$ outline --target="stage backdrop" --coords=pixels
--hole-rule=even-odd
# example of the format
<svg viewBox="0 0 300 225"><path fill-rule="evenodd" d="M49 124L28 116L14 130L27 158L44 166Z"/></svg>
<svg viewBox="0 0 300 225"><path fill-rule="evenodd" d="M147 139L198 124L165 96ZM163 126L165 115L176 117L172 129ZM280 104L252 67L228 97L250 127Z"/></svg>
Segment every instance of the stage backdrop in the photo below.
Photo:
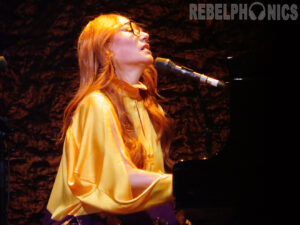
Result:
<svg viewBox="0 0 300 225"><path fill-rule="evenodd" d="M83 27L88 21L101 13L116 12L129 16L134 20L145 25L150 35L150 42L153 55L172 59L175 62L218 79L226 80L229 74L226 62L226 56L238 56L245 53L268 50L272 45L273 33L263 23L250 21L198 20L189 20L189 1L174 0L166 1L139 0L135 1L102 1L96 0L78 1L64 1L60 0L46 1L33 0L21 1L3 0L0 9L1 49L0 54L5 56L8 64L5 72L1 72L0 94L1 102L0 116L7 118L7 127L13 131L5 146L7 151L6 160L7 189L10 194L8 217L9 224L40 224L55 177L59 163L62 149L55 147L55 142L62 124L63 110L72 97L78 85L78 70L76 54L76 41ZM171 156L174 160L185 159L197 159L206 157L222 150L227 141L230 132L229 99L229 90L205 86L186 78L175 75L171 76L159 74L158 85L159 93L166 98L159 101L176 124L175 139L171 147Z"/></svg>

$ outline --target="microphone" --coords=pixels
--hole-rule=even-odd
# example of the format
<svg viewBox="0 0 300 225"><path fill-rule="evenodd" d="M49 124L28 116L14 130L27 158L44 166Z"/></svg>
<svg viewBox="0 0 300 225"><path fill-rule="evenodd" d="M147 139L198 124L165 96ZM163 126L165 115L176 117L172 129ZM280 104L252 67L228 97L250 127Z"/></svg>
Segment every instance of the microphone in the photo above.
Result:
<svg viewBox="0 0 300 225"><path fill-rule="evenodd" d="M4 71L7 65L7 63L4 56L0 56L0 71Z"/></svg>
<svg viewBox="0 0 300 225"><path fill-rule="evenodd" d="M154 62L154 66L158 72L171 72L182 75L186 75L186 76L199 79L201 83L209 84L209 85L217 87L222 87L222 88L226 87L226 84L222 81L207 76L196 72L191 69L187 68L186 67L177 65L169 59L157 57Z"/></svg>

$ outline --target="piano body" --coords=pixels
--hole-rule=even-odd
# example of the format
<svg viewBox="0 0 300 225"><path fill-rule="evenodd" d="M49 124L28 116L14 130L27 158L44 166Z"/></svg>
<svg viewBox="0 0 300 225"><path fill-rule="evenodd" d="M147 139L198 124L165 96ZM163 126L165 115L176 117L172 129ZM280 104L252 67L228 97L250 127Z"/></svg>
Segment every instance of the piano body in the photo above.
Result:
<svg viewBox="0 0 300 225"><path fill-rule="evenodd" d="M216 155L204 160L200 160L184 161L176 163L173 169L174 178L173 185L173 193L177 210L183 210L187 219L191 221L193 225L202 224L200 225L211 224L221 225L223 224L246 225L251 224L260 225L264 224L264 142L264 83L262 65L259 65L259 58L247 55L240 58L233 59L229 59L228 63L231 79L229 86L230 90L231 130L227 145Z"/></svg>

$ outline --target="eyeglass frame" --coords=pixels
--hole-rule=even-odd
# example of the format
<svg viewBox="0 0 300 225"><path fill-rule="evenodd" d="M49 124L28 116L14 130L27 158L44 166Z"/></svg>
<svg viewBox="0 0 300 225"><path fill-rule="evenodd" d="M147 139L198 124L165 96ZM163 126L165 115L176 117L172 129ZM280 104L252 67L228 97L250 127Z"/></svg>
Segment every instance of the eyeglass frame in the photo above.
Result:
<svg viewBox="0 0 300 225"><path fill-rule="evenodd" d="M129 24L129 25L131 29L132 30L128 32L134 33L133 34L134 36L139 37L141 33L142 31L143 33L143 30L140 26L139 27L137 23L131 20L123 24L122 25L121 27L125 25ZM138 30L138 34L136 34L136 30L133 28L132 24L134 24L139 28Z"/></svg>

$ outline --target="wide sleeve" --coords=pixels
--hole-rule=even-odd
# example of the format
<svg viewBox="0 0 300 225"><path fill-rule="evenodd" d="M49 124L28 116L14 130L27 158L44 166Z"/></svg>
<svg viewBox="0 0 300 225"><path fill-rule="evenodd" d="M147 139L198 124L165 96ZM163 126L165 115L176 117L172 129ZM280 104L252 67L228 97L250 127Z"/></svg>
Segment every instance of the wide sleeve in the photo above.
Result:
<svg viewBox="0 0 300 225"><path fill-rule="evenodd" d="M85 98L80 104L74 114L72 124L67 135L64 149L66 154L67 170L67 182L70 189L83 205L87 214L105 211L120 214L126 214L144 210L171 200L172 196L172 174L158 173L137 169L126 153L123 141L120 134L120 127L114 110L108 99L100 93L93 93Z"/></svg>

